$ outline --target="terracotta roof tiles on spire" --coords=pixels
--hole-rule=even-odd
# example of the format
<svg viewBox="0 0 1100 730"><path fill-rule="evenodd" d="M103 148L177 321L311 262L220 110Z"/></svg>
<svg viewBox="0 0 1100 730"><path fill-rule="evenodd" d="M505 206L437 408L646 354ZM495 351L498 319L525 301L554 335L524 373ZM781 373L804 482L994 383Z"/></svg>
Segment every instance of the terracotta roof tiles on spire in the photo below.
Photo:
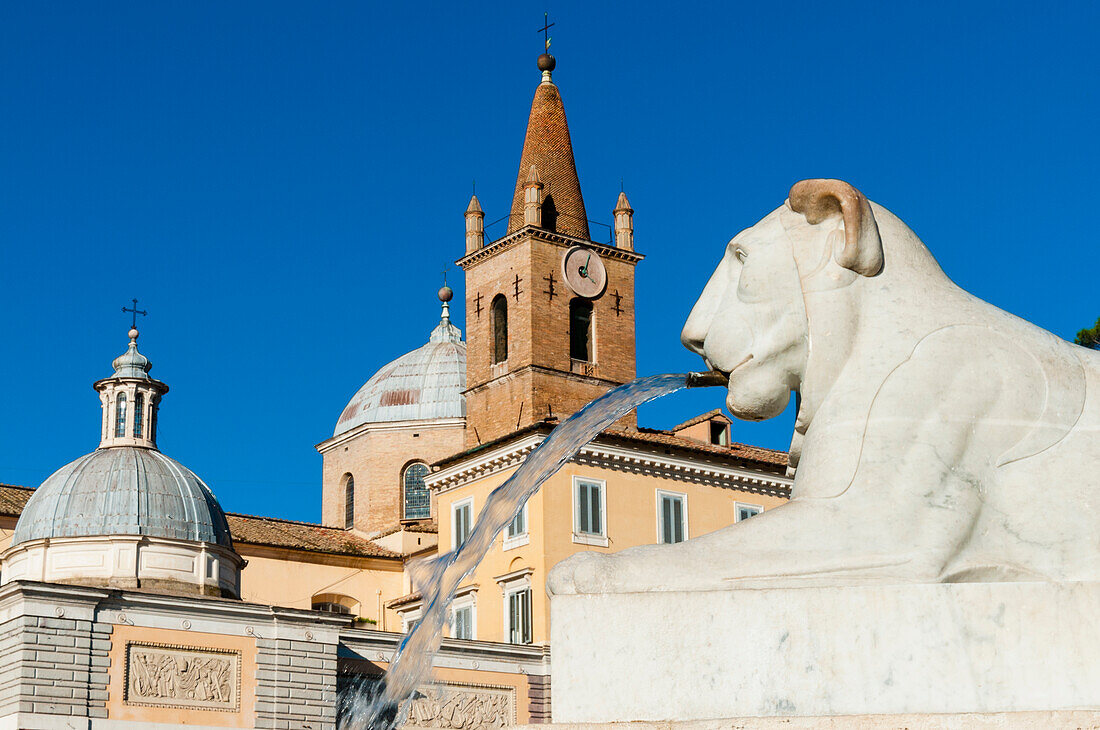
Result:
<svg viewBox="0 0 1100 730"><path fill-rule="evenodd" d="M590 240L588 222L575 164L568 126L560 92L553 82L545 78L536 89L529 118L509 220L508 233L518 230L524 226L524 185L531 167L536 167L544 185L542 217L542 227L563 234Z"/></svg>

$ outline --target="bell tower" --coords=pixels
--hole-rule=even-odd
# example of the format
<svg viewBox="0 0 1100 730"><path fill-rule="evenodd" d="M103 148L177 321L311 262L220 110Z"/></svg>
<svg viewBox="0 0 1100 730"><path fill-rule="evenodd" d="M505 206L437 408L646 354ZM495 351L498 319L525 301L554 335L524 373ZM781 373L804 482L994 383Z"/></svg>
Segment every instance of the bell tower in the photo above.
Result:
<svg viewBox="0 0 1100 730"><path fill-rule="evenodd" d="M481 228L471 237L471 210L482 216L473 222L479 226L485 216L475 196L467 210L466 255L457 262L466 276L467 371L466 375L467 447L489 442L547 418L563 419L606 391L636 378L634 302L634 267L643 257L633 250L633 212L621 193L614 209L614 238L606 244L593 241L576 170L570 136L561 95L551 76L557 61L546 52L537 59L542 79L535 90L505 234L487 244ZM618 423L631 429L637 424L633 413Z"/></svg>

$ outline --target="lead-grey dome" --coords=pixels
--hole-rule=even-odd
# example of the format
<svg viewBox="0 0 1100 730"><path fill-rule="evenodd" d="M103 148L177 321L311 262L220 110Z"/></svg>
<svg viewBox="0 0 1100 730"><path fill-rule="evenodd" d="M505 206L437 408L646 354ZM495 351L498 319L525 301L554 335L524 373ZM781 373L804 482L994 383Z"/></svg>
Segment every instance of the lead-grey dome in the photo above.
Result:
<svg viewBox="0 0 1100 730"><path fill-rule="evenodd" d="M431 334L427 344L387 364L368 380L353 397L343 411L334 430L335 437L366 423L465 417L466 413L464 397L466 374L466 346L461 337L461 331L449 322L448 303L444 302L443 318Z"/></svg>
<svg viewBox="0 0 1100 730"><path fill-rule="evenodd" d="M15 529L12 545L38 539L114 535L137 535L211 543L232 547L231 536L225 515L212 492L200 478L181 464L153 449L126 446L99 449L64 466L48 478L33 494L22 512Z"/></svg>

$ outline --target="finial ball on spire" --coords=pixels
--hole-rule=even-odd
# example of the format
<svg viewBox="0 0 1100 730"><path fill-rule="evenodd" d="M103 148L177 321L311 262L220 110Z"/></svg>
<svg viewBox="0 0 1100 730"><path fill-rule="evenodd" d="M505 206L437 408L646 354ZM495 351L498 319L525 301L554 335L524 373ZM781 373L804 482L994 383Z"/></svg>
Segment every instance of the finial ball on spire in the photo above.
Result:
<svg viewBox="0 0 1100 730"><path fill-rule="evenodd" d="M128 332L128 336L131 341L136 341L139 335L139 332L136 327L132 327Z"/></svg>
<svg viewBox="0 0 1100 730"><path fill-rule="evenodd" d="M450 287L446 285L439 289L438 293L438 297L440 301L446 303L452 300L454 295L453 291Z"/></svg>
<svg viewBox="0 0 1100 730"><path fill-rule="evenodd" d="M538 57L537 62L538 69L545 72L548 71L552 72L556 67L556 58L548 53L543 53Z"/></svg>

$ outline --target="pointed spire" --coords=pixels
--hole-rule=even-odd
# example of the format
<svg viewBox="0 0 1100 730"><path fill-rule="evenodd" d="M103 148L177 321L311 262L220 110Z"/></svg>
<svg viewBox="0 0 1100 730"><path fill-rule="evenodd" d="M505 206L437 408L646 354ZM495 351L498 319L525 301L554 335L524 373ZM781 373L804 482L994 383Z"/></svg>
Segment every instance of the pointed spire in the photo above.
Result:
<svg viewBox="0 0 1100 730"><path fill-rule="evenodd" d="M470 254L484 246L484 219L485 215L476 194L473 194L465 213L466 254Z"/></svg>
<svg viewBox="0 0 1100 730"><path fill-rule="evenodd" d="M634 241L633 210L624 192L620 192L616 205L613 211L615 243L616 247L625 250L634 250Z"/></svg>
<svg viewBox="0 0 1100 730"><path fill-rule="evenodd" d="M509 219L508 234L527 225L525 213L526 202L525 189L530 169L535 166L543 184L541 228L588 240L590 238L586 212L577 174L566 116L558 87L549 78L556 63L551 55L545 54L539 60L539 67L543 74L542 82L536 88L529 117Z"/></svg>

